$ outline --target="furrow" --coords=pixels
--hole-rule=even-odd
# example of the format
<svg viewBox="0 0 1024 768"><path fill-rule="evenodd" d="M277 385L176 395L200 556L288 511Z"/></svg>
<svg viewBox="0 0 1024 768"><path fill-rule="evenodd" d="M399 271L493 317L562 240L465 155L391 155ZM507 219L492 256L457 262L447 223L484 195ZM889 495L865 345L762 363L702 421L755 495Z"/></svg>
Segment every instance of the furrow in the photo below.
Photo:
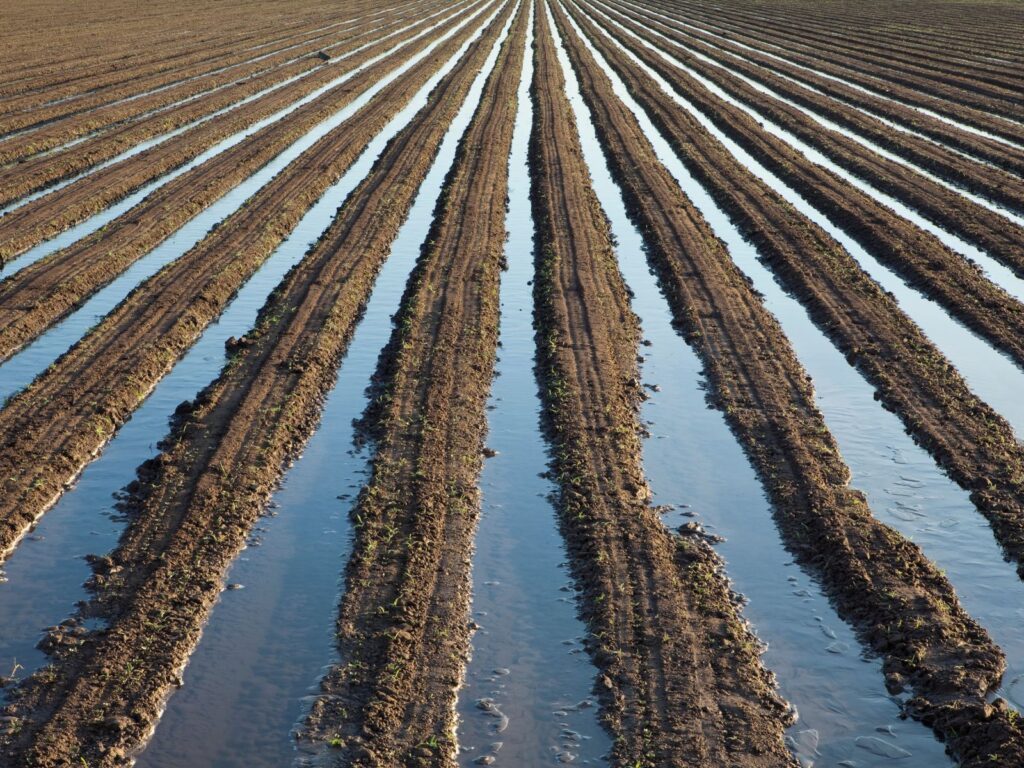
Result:
<svg viewBox="0 0 1024 768"><path fill-rule="evenodd" d="M375 135L476 30L472 18L446 31L443 26L412 46L420 51L405 65L406 71L374 95L365 106L314 144L194 248L138 287L88 334L21 393L10 399L0 414L3 449L0 460L6 480L0 492L0 549L7 553L35 519L47 510L187 349L292 229L306 210L352 165Z"/></svg>
<svg viewBox="0 0 1024 768"><path fill-rule="evenodd" d="M329 671L303 728L303 741L328 750L326 761L341 765L454 765L455 698L468 648L469 561L477 513L486 401L496 353L500 272L502 267L508 163L529 8L522 4L458 150L435 211L435 220L406 289L393 336L380 358L375 398L366 417L377 442L371 478L353 509L356 533L337 625L341 663Z"/></svg>
<svg viewBox="0 0 1024 768"><path fill-rule="evenodd" d="M640 333L613 251L608 224L590 184L545 11L538 14L531 165L534 213L538 233L535 290L538 355L547 422L554 448L553 473L559 486L560 520L580 590L581 612L589 628L588 649L603 674L597 686L606 724L614 740L613 764L625 766L797 765L781 740L790 715L760 661L757 642L743 623L723 575L721 561L698 532L669 533L648 501L649 492L641 463L640 427L636 413L641 396L636 359Z"/></svg>
<svg viewBox="0 0 1024 768"><path fill-rule="evenodd" d="M223 576L285 468L316 427L324 397L333 385L339 364L368 299L373 284L445 132L512 10L507 5L432 92L427 104L387 146L368 177L349 196L329 229L268 299L252 331L232 345L231 356L219 378L176 414L176 423L159 456L145 463L131 489L132 520L117 549L105 558L93 558L95 598L78 617L103 617L110 625L74 641L74 652L58 654L55 662L18 688L15 704L24 727L6 744L10 758L44 767L84 758L91 765L119 765L146 737L173 687L221 588ZM134 675L108 676L102 670L131 664ZM102 710L102 727L96 732L96 709Z"/></svg>
<svg viewBox="0 0 1024 768"><path fill-rule="evenodd" d="M882 656L888 684L895 692L909 687L913 693L906 710L935 729L964 765L980 765L991 753L1011 763L1024 757L1024 737L1004 703L988 704L985 697L998 685L1004 662L1000 651L959 605L951 585L913 544L873 518L861 493L848 487L849 473L814 401L810 382L780 328L687 197L658 160L631 112L614 94L608 77L559 10L557 18L609 164L623 189L629 212L647 239L650 260L669 299L677 325L703 360L714 403L721 409L760 474L775 507L776 521L788 548L820 580L842 616L856 628L867 647ZM838 258L838 246L826 250L824 232L809 242L813 227L786 205L770 205L775 193L744 180L751 202L743 211L703 176L709 167L692 163L695 175L730 212L766 258L797 262L793 268L816 274L828 267L818 255ZM628 89L678 151L683 133L696 145L702 141L699 127L684 127L664 93L649 99L643 78L630 67L615 68ZM721 187L734 162L723 156L715 157L714 174ZM857 308L872 287L864 277L853 287L859 294L845 305ZM595 35L590 39L614 68L614 53ZM854 283L857 268L852 263L842 277L843 286ZM592 34L596 31L587 20L574 13L575 23ZM775 212L768 226L755 228L751 223ZM801 239L783 243L782 236L791 233ZM753 212L761 200L764 213Z"/></svg>

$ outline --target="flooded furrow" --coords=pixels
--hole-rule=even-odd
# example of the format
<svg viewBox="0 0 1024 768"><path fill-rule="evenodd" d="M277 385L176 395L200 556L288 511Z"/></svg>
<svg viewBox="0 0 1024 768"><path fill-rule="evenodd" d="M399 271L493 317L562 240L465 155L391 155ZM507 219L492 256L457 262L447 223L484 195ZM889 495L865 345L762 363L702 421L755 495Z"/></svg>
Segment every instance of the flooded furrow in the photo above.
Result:
<svg viewBox="0 0 1024 768"><path fill-rule="evenodd" d="M1024 138L1019 115L1011 117L1008 112L998 112L1005 103L1012 110L1020 107L1000 99L988 99L961 88L920 79L916 83L900 79L901 70L890 68L884 74L896 76L886 83L887 77L857 70L855 58L833 52L830 57L820 52L802 52L765 41L753 35L703 22L703 27L690 17L685 21L680 18L683 11L672 9L675 14L673 20L677 23L706 33L721 36L740 37L754 42L749 48L790 62L798 60L810 71L825 70L836 73L831 76L837 81L853 85L864 82L858 86L862 91L876 95L899 94L898 98L890 96L893 100L932 116L943 110L956 117L955 121L973 124L982 135L999 134L1009 143L1019 145ZM766 47L778 51L779 55L764 51ZM708 32L708 28L719 31ZM936 89L928 88L936 84Z"/></svg>
<svg viewBox="0 0 1024 768"><path fill-rule="evenodd" d="M1024 299L1024 280L1014 274L1012 270L991 257L984 251L924 217L901 201L869 184L838 165L817 149L772 122L754 108L735 98L721 87L685 63L635 35L613 19L604 16L616 31L684 71L722 101L739 108L759 123L764 130L799 152L811 162L825 169L922 230L934 236L947 247L978 264L989 279L1018 299ZM694 56L710 63L715 63L698 52L690 51ZM804 208L814 205L804 200Z"/></svg>
<svg viewBox="0 0 1024 768"><path fill-rule="evenodd" d="M575 765L605 765L611 741L598 722L596 702L592 695L596 672L580 642L588 629L577 617L573 582L565 564L566 554L550 499L556 488L547 478L546 442L540 430L541 409L534 370L533 283L534 222L531 211L527 148L533 116L529 89L533 74L532 57L526 57L511 155L506 250L507 269L502 277L499 355L488 410L488 447L496 453L485 464L481 479L482 507L473 560L472 618L479 626L472 639L472 653L458 701L460 764L466 768L483 764L533 766L564 764L571 756ZM527 50L533 48L531 19Z"/></svg>
<svg viewBox="0 0 1024 768"><path fill-rule="evenodd" d="M671 313L644 256L643 239L627 216L619 188L612 179L564 51L560 51L587 159L602 206L610 217L618 243L621 269L635 295L633 307L640 316L646 342L642 371L651 396L641 411L652 434L644 446L645 467L656 503L667 505L666 524L673 528L695 520L726 540L716 545L737 591L748 600L742 611L767 647L763 661L778 676L781 694L795 707L799 718L789 731L790 746L805 765L836 765L853 758L857 765L879 766L884 761L874 750L888 750L879 740L913 755L913 766L951 765L942 747L929 730L913 720L901 721L899 702L886 691L878 659L865 659L853 631L836 613L817 584L800 569L783 546L759 480L721 414L707 405L701 362L672 326ZM735 256L741 251L757 264L754 251L680 165L671 161L672 152L622 87L615 90L634 111L663 161Z"/></svg>
<svg viewBox="0 0 1024 768"><path fill-rule="evenodd" d="M859 244L791 189L717 128L706 116L672 89L670 85L616 41L636 66L657 81L667 96L689 112L748 169L756 176L765 181L802 214L819 226L844 247L873 279L894 295L900 306L938 348L956 366L975 392L1009 421L1018 434L1024 434L1024 409L1018 393L1024 388L1024 373L1014 363L952 317L934 301L908 285L898 276L881 264Z"/></svg>
<svg viewBox="0 0 1024 768"><path fill-rule="evenodd" d="M277 123L305 105L309 104L388 57L410 42L429 35L442 21L370 58L357 67L340 75L282 109L254 123L245 129L219 142L184 165L147 184L104 210L74 225L47 241L33 247L7 262L2 269L9 275L96 232L125 214L153 193L179 177L241 143L266 127ZM440 10L401 28L379 40L360 46L339 59L348 58L393 36L400 35L424 21L439 15L447 15L469 0L461 0L448 8ZM281 167L276 159L264 167ZM399 69L391 74L397 76Z"/></svg>
<svg viewBox="0 0 1024 768"><path fill-rule="evenodd" d="M887 160L909 169L936 184L1019 225L1024 224L1024 217L983 195L972 192L963 185L948 181L919 164L911 161L883 147L871 139L828 118L814 109L799 103L775 90L771 85L760 81L697 50L688 44L672 38L656 29L647 29L650 34L679 47L698 60L727 73L754 89L798 111L822 128L836 133L854 142ZM784 75L776 75L781 79L819 95L825 95L813 88L800 83ZM742 59L734 54L717 49L732 59L755 66L753 62ZM611 8L608 4L596 0L595 4L607 9ZM877 194L879 200L886 200L887 196L881 190ZM895 126L892 122L877 118L889 127ZM767 127L775 134L784 137L773 127ZM899 128L906 133L914 135L910 130ZM679 63L677 59L673 58L674 63ZM927 141L926 137L916 136Z"/></svg>
<svg viewBox="0 0 1024 768"><path fill-rule="evenodd" d="M334 629L340 575L352 544L349 510L368 473L369 452L358 442L354 425L368 405L367 393L380 350L387 342L408 277L430 225L435 203L459 138L479 100L484 72L478 79L449 132L380 273L365 312L342 363L336 385L327 398L320 425L274 495L267 515L228 574L226 591L215 608L185 671L185 686L171 698L153 736L137 763L140 768L166 768L199 763L215 768L284 765L298 757L292 730L302 719L317 688L317 679L337 657ZM386 133L394 135L423 104L415 103L394 119ZM382 137L366 155L374 159L387 141ZM325 226L334 208L326 206L318 224ZM339 189L328 195L334 203L349 191ZM369 164L356 173L356 178L364 176Z"/></svg>
<svg viewBox="0 0 1024 768"><path fill-rule="evenodd" d="M0 668L6 673L19 664L18 678L28 675L46 661L43 653L35 647L44 628L63 621L76 603L88 596L82 585L90 571L82 556L111 550L125 522L115 509L115 500L142 460L158 454L157 443L167 433L167 419L178 404L195 396L223 367L225 342L248 331L269 294L329 224L339 204L364 176L386 143L425 102L432 87L455 63L457 56L451 59L372 143L348 173L324 194L291 234L239 292L217 322L211 324L190 351L182 358L110 441L97 459L86 467L76 485L65 494L3 565L4 582L0 586L0 614L11 618L0 627ZM432 199L420 204L417 220L429 222ZM437 187L444 174L443 168L433 173ZM0 381L7 373L0 370Z"/></svg>
<svg viewBox="0 0 1024 768"><path fill-rule="evenodd" d="M89 298L83 305L10 358L0 364L0 399L11 397L30 383L97 322L115 307L139 284L195 246L219 223L241 208L246 201L312 145L361 109L380 91L427 56L442 41L438 40L379 80L356 99L306 134L259 171L202 212L106 286ZM479 9L458 27L471 23L480 14Z"/></svg>
<svg viewBox="0 0 1024 768"><path fill-rule="evenodd" d="M730 36L727 41L739 47L782 61L789 65L864 93L915 111L964 131L1010 146L1020 146L1017 142L928 108L901 100L862 85L848 79L829 74L794 61L784 56L749 45L734 39ZM724 38L723 34L716 34L689 23L678 17L660 13L648 6L640 5L629 0L620 0L623 4L668 20L678 25L720 38Z"/></svg>

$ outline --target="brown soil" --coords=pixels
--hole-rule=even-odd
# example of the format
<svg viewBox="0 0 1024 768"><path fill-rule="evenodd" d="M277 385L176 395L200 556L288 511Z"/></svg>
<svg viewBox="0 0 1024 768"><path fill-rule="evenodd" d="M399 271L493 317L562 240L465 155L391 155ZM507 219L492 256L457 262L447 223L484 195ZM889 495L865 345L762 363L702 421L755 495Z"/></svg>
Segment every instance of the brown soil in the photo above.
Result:
<svg viewBox="0 0 1024 768"><path fill-rule="evenodd" d="M893 118L906 125L914 125L919 118L918 130L930 125L934 138L976 155L982 149L982 159L991 160L1007 170L983 166L932 142L892 128L861 110L846 104L852 99L858 99L858 92L853 89L781 64L777 61L720 41L716 47L657 22L653 17L626 11L624 6L617 6L630 18L721 63L728 68L767 85L771 90L867 138L886 149L949 181L1015 210L1024 210L1024 150L967 133L910 109L859 93L859 101L876 113ZM670 46L654 35L650 41L690 65L699 61L684 49ZM819 95L778 76L774 72L783 73L790 77L800 74L807 83L829 95Z"/></svg>
<svg viewBox="0 0 1024 768"><path fill-rule="evenodd" d="M702 53L728 61L731 65L737 59L724 57L715 48L720 48L745 60L753 61L761 73L774 72L807 84L838 100L873 115L878 115L919 132L939 142L1018 175L1024 172L1024 148L981 136L943 122L901 104L828 79L753 50L735 45L728 40L667 24L663 18L647 15L632 8L615 3L615 7L641 20L643 25L690 45L699 45Z"/></svg>
<svg viewBox="0 0 1024 768"><path fill-rule="evenodd" d="M195 247L142 284L55 363L0 410L0 474L5 479L0 490L0 551L6 554L35 519L48 509L159 381L217 317L248 278L266 260L320 196L354 163L370 141L476 30L470 22L375 96L360 110L315 143ZM413 44L413 51L444 33L445 27Z"/></svg>
<svg viewBox="0 0 1024 768"><path fill-rule="evenodd" d="M13 0L4 6L7 25L4 50L0 51L0 103L6 103L32 93L47 101L56 94L76 96L156 74L217 54L229 46L237 50L265 46L272 51L274 41L302 31L337 26L349 19L348 15L338 15L337 6L318 0L296 0L286 6L264 0L212 3L208 0L156 1L142 8L128 0L113 0L100 7L86 0Z"/></svg>
<svg viewBox="0 0 1024 768"><path fill-rule="evenodd" d="M621 76L636 88L637 98L685 164L759 250L778 280L804 303L814 320L874 387L881 402L900 417L909 433L925 447L951 478L969 492L976 507L986 516L1006 554L1017 562L1019 572L1024 578L1024 450L1007 421L971 391L962 377L934 345L838 243L790 207L778 195L746 170L686 112L667 100L658 86L627 62L621 53L610 51L601 35L595 39ZM736 136L753 135L756 129L737 117L735 125L720 127L743 131ZM671 83L679 85L684 79L666 67L664 73ZM986 321L996 325L1002 318L990 311ZM894 258L912 251L898 244ZM1004 348L1010 349L1018 340L1006 337Z"/></svg>
<svg viewBox="0 0 1024 768"><path fill-rule="evenodd" d="M220 140L285 107L304 94L364 65L367 61L410 39L430 26L446 19L444 15L411 26L405 31L325 67L308 80L244 105L238 111L184 133L172 140L88 176L64 188L29 203L0 218L0 258L8 260L103 210L158 176L184 164ZM154 246L237 184L262 167L280 151L338 108L356 97L360 89L403 60L413 48L401 50L337 86L158 189L105 227L48 258L46 264L71 258L82 248L105 240L104 253L111 253L118 235L131 237L139 254ZM99 264L103 259L93 254L89 263Z"/></svg>
<svg viewBox="0 0 1024 768"><path fill-rule="evenodd" d="M935 729L964 765L979 765L991 754L1011 765L1024 759L1024 735L1002 704L989 705L985 698L999 683L1004 664L1001 652L959 605L952 586L912 543L872 517L862 494L848 487L849 473L815 403L811 384L780 328L677 183L662 166L631 112L613 93L610 82L568 25L560 24L610 166L622 186L630 213L643 234L680 331L703 359L714 403L722 410L758 470L775 507L776 520L788 548L820 580L842 616L857 629L867 647L881 656L889 687L914 692L906 710ZM709 186L770 262L805 278L796 293L824 296L826 278L835 291L850 287L842 301L829 304L863 316L865 334L869 317L859 311L875 301L883 304L876 320L879 330L895 324L899 309L852 264L852 260L748 173L735 190L727 181L739 167L724 151L704 161L709 138L642 73L627 65L619 70L633 96L684 155L702 184L707 171L720 181ZM577 14L575 18L605 56L613 54L590 22ZM844 313L834 324L854 325L855 319ZM901 368L892 359L885 370Z"/></svg>
<svg viewBox="0 0 1024 768"><path fill-rule="evenodd" d="M29 106L22 102L38 100L36 95L6 100L0 126L2 133L31 129L25 136L13 136L2 143L4 150L0 155L6 163L11 157L25 156L26 152L16 153L6 147L28 147L28 152L44 150L85 134L171 104L182 99L201 94L216 86L233 82L295 56L295 49L276 53L276 49L304 43L314 37L306 46L311 54L322 44L322 29L337 22L339 17L332 15L317 21L299 34L281 38L279 31L273 36L280 39L270 47L252 50L233 42L223 46L220 55L211 57L210 52L201 50L191 58L198 58L201 63L172 69L150 77L137 77L120 86L81 90L82 84L77 85L71 97L55 99L59 94L46 92L47 101L41 105ZM371 3L361 0L359 4L340 18L346 20L364 15ZM255 62L249 61L267 53L276 54ZM327 31L328 41L340 32Z"/></svg>
<svg viewBox="0 0 1024 768"><path fill-rule="evenodd" d="M459 148L435 211L435 219L405 292L392 339L381 355L374 401L366 420L377 444L372 476L353 509L356 534L337 626L341 664L327 672L301 737L326 750L332 763L349 766L454 766L455 699L469 649L470 557L480 502L478 484L486 426L485 407L495 360L499 315L498 295L504 248L508 164L524 50L529 3L523 3Z"/></svg>
<svg viewBox="0 0 1024 768"><path fill-rule="evenodd" d="M181 127L292 77L305 74L301 80L259 98L167 141L161 146L141 153L131 160L137 163L144 157L150 158L153 169L146 178L154 178L193 157L219 140L302 97L339 74L338 68L306 54L298 60L276 67L264 74L238 81L228 87L178 107L112 127L71 146L28 158L0 170L0 205L4 205L96 166L152 138ZM335 59L362 45L374 42L404 23L399 17L387 23L377 19L354 28L331 43L330 49ZM178 149L179 160L175 166L162 159L172 146ZM24 137L24 141L35 145L45 132L38 131ZM111 173L113 169L108 169L97 174ZM10 142L6 148L15 149Z"/></svg>
<svg viewBox="0 0 1024 768"><path fill-rule="evenodd" d="M430 40L424 39L408 44L391 56L371 66L243 142L164 185L135 206L94 233L26 267L0 283L0 359L6 358L77 308L90 297L220 197L254 173L310 129L356 99L382 77L423 48ZM84 205L92 204L88 187L77 196ZM423 29L415 28L408 32L409 38ZM368 57L382 51L367 49ZM463 17L459 14L454 15L451 24ZM355 67L358 61L350 61L347 67Z"/></svg>
<svg viewBox="0 0 1024 768"><path fill-rule="evenodd" d="M56 766L84 759L91 766L119 765L143 743L167 697L180 682L178 671L198 641L200 628L213 607L227 570L284 469L316 426L323 403L381 267L449 126L512 8L508 5L433 92L428 103L388 145L367 178L351 193L327 232L267 301L253 330L231 347L230 359L219 377L193 401L179 407L171 435L162 444L164 453L141 467L128 504L132 519L117 549L105 557L93 558L95 598L79 615L106 618L109 629L89 634L54 632L55 661L17 689L12 717L18 718L22 729L6 743L7 758L23 765ZM105 676L104 669L124 669L131 663L135 676Z"/></svg>
<svg viewBox="0 0 1024 768"><path fill-rule="evenodd" d="M1021 101L1019 87L1011 89L988 86L976 80L932 72L920 72L916 66L895 61L881 64L870 61L862 54L849 54L821 41L814 45L801 44L790 35L763 25L744 25L731 20L721 25L723 15L719 10L708 11L705 6L676 3L668 13L706 28L723 25L730 37L762 49L770 46L775 53L782 47L786 58L865 86L877 92L897 97L902 101L933 109L941 113L957 107L977 127L991 126L994 132L1007 138L1019 140L1024 134L1024 126L1018 122L1024 115L1024 105ZM653 6L669 7L655 0Z"/></svg>
<svg viewBox="0 0 1024 768"><path fill-rule="evenodd" d="M775 693L772 675L761 665L759 644L742 622L719 559L699 533L672 535L648 502L649 493L643 472L637 407L641 397L636 358L640 333L617 263L606 218L592 189L544 12L537 13L534 126L530 152L534 215L538 232L535 295L539 365L549 431L555 447L553 469L560 487L560 520L582 596L581 614L591 633L587 645L601 676L596 688L614 744L612 764L639 768L680 766L796 766L781 738L791 714Z"/></svg>
<svg viewBox="0 0 1024 768"><path fill-rule="evenodd" d="M760 123L737 107L717 98L687 73L646 48L626 40L627 46L645 63L671 83L673 87L727 135L859 243L878 260L944 307L948 313L1024 366L1024 304L985 277L982 270L945 246L942 242L828 170L806 159L803 154L764 130ZM866 150L851 141L805 124L805 119L733 77L699 62L690 62L694 68L722 84L825 151L840 163L895 195L912 207L923 207L943 225L969 230L971 239L981 239L989 246L995 246L992 254L1024 273L1024 231L1004 218ZM635 24L625 22L630 29L643 33Z"/></svg>

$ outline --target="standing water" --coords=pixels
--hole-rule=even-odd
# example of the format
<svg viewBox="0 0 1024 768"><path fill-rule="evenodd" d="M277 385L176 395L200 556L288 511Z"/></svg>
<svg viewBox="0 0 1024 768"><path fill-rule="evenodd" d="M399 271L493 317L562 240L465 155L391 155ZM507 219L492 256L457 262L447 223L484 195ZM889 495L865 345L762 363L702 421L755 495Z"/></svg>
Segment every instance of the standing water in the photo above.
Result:
<svg viewBox="0 0 1024 768"><path fill-rule="evenodd" d="M533 234L527 149L533 114L529 88L532 77L532 19L510 158L507 260L508 268L502 279L499 359L489 405L489 444L498 454L486 462L482 475L483 506L473 563L473 618L480 626L473 639L472 657L458 704L460 764L468 768L492 756L495 765L524 766L556 765L572 760L574 764L603 765L611 743L598 722L591 692L596 672L580 642L587 629L576 616L574 594L552 503L553 484L544 478L546 445L540 429L541 407L533 366L535 347L532 310Z"/></svg>

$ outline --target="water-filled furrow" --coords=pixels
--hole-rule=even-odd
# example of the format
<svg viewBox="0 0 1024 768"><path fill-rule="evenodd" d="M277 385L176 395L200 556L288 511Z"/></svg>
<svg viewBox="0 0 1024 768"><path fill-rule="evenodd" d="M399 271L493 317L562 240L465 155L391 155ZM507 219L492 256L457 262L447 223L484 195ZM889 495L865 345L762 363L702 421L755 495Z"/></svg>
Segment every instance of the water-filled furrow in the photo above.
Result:
<svg viewBox="0 0 1024 768"><path fill-rule="evenodd" d="M283 81L276 82L253 94L171 130L150 138L118 155L92 167L74 177L76 179L141 151L138 147L146 148L156 145L191 128L209 121L215 117L316 72L315 68L300 73ZM223 84L209 90L118 122L117 126L139 122L162 113L168 113L177 108L238 84L273 75L274 71L308 58L310 54L306 53L277 64L271 69L254 73L242 79ZM114 124L99 127L81 136L32 155L33 159L53 155L67 150L106 133ZM379 12L354 20L364 22L366 27L361 34L370 34L396 26L397 20L393 18L368 26ZM322 50L327 53L350 44L351 40L342 40L325 44ZM68 184L67 179L48 186L32 196L36 197ZM18 207L31 198L27 196L0 209L1 214ZM340 53L330 53L334 61L342 60L352 55L352 51L343 49ZM397 33L393 32L377 38L377 42ZM407 19L410 14L400 14L399 19ZM426 0L415 0L416 5Z"/></svg>
<svg viewBox="0 0 1024 768"><path fill-rule="evenodd" d="M91 166L85 170L60 181L48 185L0 208L0 216L15 210L32 201L57 191L99 171L128 159L227 113L314 74L318 70L309 70L270 85L237 101L167 132L159 134L143 141L108 159ZM363 45L333 56L333 62L342 61L370 45L374 45L405 30L409 26L404 26ZM38 156L49 155L66 150L92 138L104 130L100 129L91 133L42 153ZM266 118L272 122L294 108L290 105L287 109ZM234 140L234 135L209 150L229 148L228 142ZM167 175L155 178L154 182L168 181L174 176ZM280 66L285 66L306 57L302 56L285 62ZM324 48L328 50L343 43L337 43ZM230 82L223 87L235 84ZM175 173L181 173L177 168ZM383 25L375 28L382 29Z"/></svg>
<svg viewBox="0 0 1024 768"><path fill-rule="evenodd" d="M596 672L580 642L587 629L576 616L573 583L565 565L566 554L551 501L554 485L547 479L546 442L540 430L541 408L533 366L535 349L532 296L534 227L529 196L530 182L526 161L533 110L529 90L533 69L530 55L525 60L510 162L507 269L502 278L499 359L488 408L488 447L497 453L486 461L481 478L482 508L473 563L473 619L479 626L472 640L472 655L459 696L459 764L468 768L491 756L495 765L557 765L569 760L582 765L603 765L610 739L598 723L596 702L591 694ZM532 48L532 19L527 45Z"/></svg>
<svg viewBox="0 0 1024 768"><path fill-rule="evenodd" d="M881 264L857 242L818 211L717 128L706 116L678 94L659 75L648 68L627 50L627 54L636 65L659 83L667 95L696 118L725 148L756 176L766 182L802 214L819 226L839 242L871 277L895 296L901 307L922 329L928 337L951 361L981 398L1008 419L1017 432L1024 434L1024 407L1018 393L1024 390L1024 373L1009 359L954 319L934 301L908 285L890 270ZM1012 282L1000 283L1005 288L1023 285L1015 277ZM990 277L1006 272L1004 267L989 273ZM1018 299L1024 296L1011 290Z"/></svg>
<svg viewBox="0 0 1024 768"><path fill-rule="evenodd" d="M158 188L245 140L267 126L280 120L304 105L313 101L331 89L353 78L370 66L394 53L403 44L399 44L368 60L363 65L341 75L273 114L253 124L247 128L219 142L186 164L145 185L130 195L49 240L30 249L8 262L2 269L8 275L93 233L129 210ZM423 20L416 20L381 39L400 34ZM467 1L463 1L426 17L428 19L451 10ZM380 41L373 41L357 48L346 55L350 56ZM417 39L432 32L433 27L422 31L411 39ZM328 123L335 124L332 117L327 123L322 123L316 130Z"/></svg>
<svg viewBox="0 0 1024 768"><path fill-rule="evenodd" d="M902 88L906 93L921 90L921 95L929 101L965 107L984 121L990 123L1003 123L1016 129L1022 125L1018 118L995 111L990 107L998 101L1006 101L1005 98L993 97L987 100L987 107L977 102L971 103L961 100L970 91L962 86L949 85L944 93L931 91L926 92L906 82L898 82L900 74L908 74L901 70L891 69L898 77L891 82L887 82L884 76L858 70L854 64L856 59L850 56L842 57L838 53L832 52L837 59L831 63L833 69L840 69L842 73L835 79L856 79L861 81L861 89L873 93L886 93L892 88ZM814 64L805 65L810 69L829 64L829 56L822 52L792 51L783 45L760 39L753 35L687 16L685 22L676 17L676 23L684 23L707 34L713 34L723 37L734 35L744 36L753 41L750 47L768 53L764 49L776 52L779 58L794 57L813 60ZM673 13L682 14L683 10L673 9Z"/></svg>
<svg viewBox="0 0 1024 768"><path fill-rule="evenodd" d="M742 611L766 646L765 664L778 676L782 695L795 707L800 717L789 733L797 756L832 766L845 759L859 760L858 765L873 765L871 748L883 749L877 738L915 755L912 765L927 766L951 764L931 732L917 722L899 720L899 704L885 691L880 662L861 658L860 646L851 629L840 619L816 583L793 563L778 534L760 482L720 413L706 405L701 362L672 327L671 314L645 259L642 238L627 217L619 188L611 177L566 55L559 51L595 188L618 240L621 270L635 295L633 310L639 314L648 347L642 368L645 383L658 389L642 410L652 435L644 448L645 470L657 503L672 506L665 523L673 528L693 518L727 540L717 545L737 590L749 600ZM666 163L732 253L753 251L695 182ZM661 158L671 158L671 151L606 67L619 95L633 109Z"/></svg>
<svg viewBox="0 0 1024 768"><path fill-rule="evenodd" d="M231 568L225 598L217 605L185 672L186 685L171 698L152 740L138 760L140 766L176 766L198 762L214 766L283 765L296 757L291 728L304 714L307 697L315 692L314 682L335 655L333 633L340 574L350 546L349 506L368 474L366 452L355 447L354 423L367 405L366 393L382 346L387 342L407 279L428 230L434 206L458 140L478 103L483 80L493 64L493 52L454 122L379 275L366 310L340 368L339 379L327 399L321 423L296 463L288 470L271 504L272 513L254 534L251 545ZM423 104L414 104L397 116L384 133L395 134ZM334 209L325 208L318 226L327 226ZM340 190L329 196L336 202L348 193Z"/></svg>
<svg viewBox="0 0 1024 768"><path fill-rule="evenodd" d="M402 112L374 140L349 172L326 192L243 288L217 321L209 326L189 352L180 360L103 450L102 454L85 468L75 487L67 491L5 562L3 572L7 583L0 585L0 614L8 618L0 629L0 669L20 663L19 678L43 664L44 656L35 646L42 629L65 619L76 602L87 597L82 585L91 571L81 558L87 553L103 553L112 549L123 524L113 509L114 497L133 477L136 466L156 453L156 443L167 434L167 419L181 401L193 398L219 372L224 362L224 344L228 338L246 333L269 293L327 227L339 203L365 175L385 144L424 103L435 83L453 66L458 54L436 73ZM6 371L0 370L0 383L6 380Z"/></svg>
<svg viewBox="0 0 1024 768"><path fill-rule="evenodd" d="M310 146L360 109L379 91L429 54L435 47L478 16L478 12L443 37L378 81L355 100L299 139L262 169L197 216L93 296L80 308L44 333L0 366L0 398L7 398L26 386L102 317L119 303L134 287L201 241L211 229L240 207L258 190Z"/></svg>
<svg viewBox="0 0 1024 768"><path fill-rule="evenodd" d="M916 111L962 130L1011 146L1018 146L1013 141L930 109L906 102L847 79L826 73L790 60L784 56L743 43L729 37L729 42L737 46L783 62L789 65L870 95ZM660 17L680 26L689 28L723 39L723 35L714 33L686 22L682 19L664 14L642 5L625 0L620 0L625 4L647 13Z"/></svg>
<svg viewBox="0 0 1024 768"><path fill-rule="evenodd" d="M818 150L772 122L754 108L735 98L716 84L684 63L638 37L614 21L609 20L618 33L654 52L662 58L683 70L724 102L738 107L760 123L764 130L797 150L811 162L824 168L924 231L933 235L952 250L976 262L991 280L1019 299L1024 298L1024 280L1016 276L1010 269L989 256L986 252L927 219L901 201L878 189L839 166ZM713 63L712 59L692 51L695 57Z"/></svg>
<svg viewBox="0 0 1024 768"><path fill-rule="evenodd" d="M234 68L250 65L270 57L307 44L322 35L319 35L242 62L238 62L196 75L178 80L135 94L41 121L21 129L0 135L0 141L26 134L55 122L98 109L114 107L156 94L169 89L217 75ZM189 96L182 99L133 116L127 119L134 120L176 108L233 84L233 81ZM318 32L340 26L349 26L365 19L360 17L344 22L332 24L313 31ZM87 95L78 94L54 101L42 106L50 106ZM107 125L90 134L94 135L111 126ZM370 14L366 18L378 14Z"/></svg>
<svg viewBox="0 0 1024 768"><path fill-rule="evenodd" d="M651 29L650 33L682 48L697 59L718 69L723 70L758 91L800 112L828 131L833 131L859 144L871 152L912 171L943 187L1020 225L1024 225L1024 217L985 197L947 180L889 150L882 147L870 139L831 120L827 117L780 94L767 85L696 50L687 44L670 38L657 30ZM806 86L784 75L775 75L812 92L821 93L810 86ZM888 197L884 192L871 192L883 201ZM610 6L598 0L594 3L606 9ZM879 120L890 126L894 125L891 121ZM912 132L901 127L896 128L908 133ZM678 60L671 58L673 63L680 64ZM728 53L731 58L741 58ZM779 135L775 129L772 134ZM757 109L751 106L752 111Z"/></svg>

